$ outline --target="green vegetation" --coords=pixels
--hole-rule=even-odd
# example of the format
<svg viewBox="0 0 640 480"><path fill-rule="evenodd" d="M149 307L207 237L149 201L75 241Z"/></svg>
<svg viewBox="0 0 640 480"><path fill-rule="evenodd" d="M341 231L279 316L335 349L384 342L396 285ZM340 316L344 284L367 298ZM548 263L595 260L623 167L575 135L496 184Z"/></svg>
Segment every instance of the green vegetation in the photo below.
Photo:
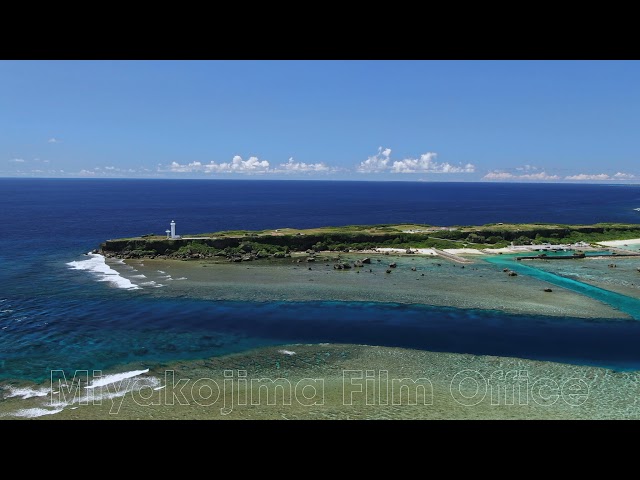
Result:
<svg viewBox="0 0 640 480"><path fill-rule="evenodd" d="M171 240L161 236L145 235L141 237L106 241L101 247L103 251L120 255L143 256L152 256L156 255L186 257L234 256L251 255L257 258L269 256L282 257L290 252L320 251L329 250L334 251L365 250L380 247L405 248L497 248L507 246L512 242L517 245L552 243L557 244L582 242L595 243L608 240L640 238L640 224L603 223L591 225L542 224L490 224L479 226L434 227L429 225L405 224L356 225L337 227L326 227L302 230L288 228L257 231L237 230L185 236L186 238Z"/></svg>

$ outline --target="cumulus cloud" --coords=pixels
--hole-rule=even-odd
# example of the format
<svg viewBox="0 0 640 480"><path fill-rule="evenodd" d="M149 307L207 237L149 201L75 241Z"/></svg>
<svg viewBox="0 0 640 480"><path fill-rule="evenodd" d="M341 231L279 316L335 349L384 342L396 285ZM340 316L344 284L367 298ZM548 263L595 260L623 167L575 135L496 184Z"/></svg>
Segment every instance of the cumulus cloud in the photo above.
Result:
<svg viewBox="0 0 640 480"><path fill-rule="evenodd" d="M499 171L493 171L486 174L482 179L485 180L514 180L512 181L525 180L543 181L552 180L558 180L561 178L557 175L552 175L548 174L544 171L536 173L518 174L514 174L509 172Z"/></svg>
<svg viewBox="0 0 640 480"><path fill-rule="evenodd" d="M605 173L597 174L587 174L583 173L564 177L566 180L579 181L588 181L593 180L597 181L614 180L629 180L637 178L634 174L619 172L615 173L617 174L611 175Z"/></svg>
<svg viewBox="0 0 640 480"><path fill-rule="evenodd" d="M600 180L609 180L611 177L607 174L601 173L603 174L586 174L582 173L582 174L573 175L564 177L567 180L577 181Z"/></svg>
<svg viewBox="0 0 640 480"><path fill-rule="evenodd" d="M473 173L475 170L475 166L469 163L463 166L455 166L445 162L441 163L436 162L437 153L429 152L421 155L419 158L409 158L399 161L394 161L391 170L394 173Z"/></svg>
<svg viewBox="0 0 640 480"><path fill-rule="evenodd" d="M293 158L294 157L290 157L287 163L280 164L278 170L280 171L292 173L320 172L326 172L332 170L322 162L318 163L313 163L295 162Z"/></svg>
<svg viewBox="0 0 640 480"><path fill-rule="evenodd" d="M621 172L617 172L613 177L615 179L620 180L635 179L636 177L635 175Z"/></svg>
<svg viewBox="0 0 640 480"><path fill-rule="evenodd" d="M488 173L483 177L483 179L488 180L507 180L512 179L518 177L512 173L506 172L493 171Z"/></svg>
<svg viewBox="0 0 640 480"><path fill-rule="evenodd" d="M61 140L58 139L54 137L52 137L48 139L48 143L61 143Z"/></svg>
<svg viewBox="0 0 640 480"><path fill-rule="evenodd" d="M239 155L235 155L231 162L218 163L213 161L203 164L202 162L196 161L186 164L181 164L174 161L168 167L168 171L178 173L190 173L194 172L215 173L266 173L270 171L270 165L268 161L264 160L258 160L260 158L253 156L244 161Z"/></svg>
<svg viewBox="0 0 640 480"><path fill-rule="evenodd" d="M232 162L217 164L213 161L205 165L205 171L218 172L258 173L263 173L269 170L270 165L267 160L260 161L258 157L252 156L245 160L243 160L241 156L237 155L233 157Z"/></svg>
<svg viewBox="0 0 640 480"><path fill-rule="evenodd" d="M9 160L9 161L15 163L24 163L25 161L24 159L20 158L14 158Z"/></svg>
<svg viewBox="0 0 640 480"><path fill-rule="evenodd" d="M369 157L360 163L357 170L362 173L373 173L387 171L394 173L473 173L475 170L475 165L468 163L465 165L454 165L444 162L441 163L436 161L437 153L429 152L421 155L417 158L407 158L391 162L390 156L392 152L390 148L379 147L377 154Z"/></svg>
<svg viewBox="0 0 640 480"><path fill-rule="evenodd" d="M371 173L383 171L388 168L388 164L390 160L391 149L387 148L379 147L377 154L374 155L367 158L367 160L361 162L357 169L359 172L366 173Z"/></svg>

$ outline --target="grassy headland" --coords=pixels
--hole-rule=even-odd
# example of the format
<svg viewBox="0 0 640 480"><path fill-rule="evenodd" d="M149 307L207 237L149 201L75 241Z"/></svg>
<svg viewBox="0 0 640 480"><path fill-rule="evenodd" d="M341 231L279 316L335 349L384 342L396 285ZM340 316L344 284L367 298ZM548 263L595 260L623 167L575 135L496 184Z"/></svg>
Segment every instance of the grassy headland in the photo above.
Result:
<svg viewBox="0 0 640 480"><path fill-rule="evenodd" d="M603 241L640 238L640 224L602 223L590 225L536 224L504 224L498 223L479 226L459 226L443 227L415 224L402 224L358 225L304 229L287 228L256 231L234 230L204 234L184 235L179 239L168 239L163 236L151 234L138 237L109 240L100 245L100 251L106 255L124 258L207 258L216 256L230 258L251 259L286 256L293 252L335 251L340 252L368 250L381 247L406 248L500 248L510 244L525 245L550 243L555 244L565 244L578 242L595 243Z"/></svg>

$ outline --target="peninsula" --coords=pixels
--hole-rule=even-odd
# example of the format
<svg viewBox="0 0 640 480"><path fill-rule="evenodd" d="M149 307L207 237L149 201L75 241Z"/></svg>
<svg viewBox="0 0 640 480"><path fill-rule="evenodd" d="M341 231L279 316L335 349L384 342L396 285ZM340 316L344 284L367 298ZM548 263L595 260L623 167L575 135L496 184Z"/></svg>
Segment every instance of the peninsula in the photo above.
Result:
<svg viewBox="0 0 640 480"><path fill-rule="evenodd" d="M256 231L237 230L179 236L175 235L175 223L172 221L172 231L165 236L150 234L137 237L107 240L96 252L105 256L126 259L146 258L155 259L216 259L234 262L252 261L264 258L283 258L298 254L306 254L312 260L318 252L371 253L439 254L455 261L458 254L494 254L541 250L585 250L597 248L604 242L640 239L640 224L601 223L590 225L534 224L488 224L480 226L456 226L444 227L414 224L403 224L359 225L305 229L286 228ZM617 254L633 254L632 250L623 250Z"/></svg>

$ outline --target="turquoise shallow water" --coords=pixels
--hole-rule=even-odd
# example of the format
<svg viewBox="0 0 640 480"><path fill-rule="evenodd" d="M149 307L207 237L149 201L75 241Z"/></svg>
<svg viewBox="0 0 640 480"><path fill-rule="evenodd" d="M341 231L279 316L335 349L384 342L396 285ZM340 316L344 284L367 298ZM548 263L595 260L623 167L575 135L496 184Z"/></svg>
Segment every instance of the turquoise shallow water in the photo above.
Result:
<svg viewBox="0 0 640 480"><path fill-rule="evenodd" d="M486 261L492 263L501 267L508 268L518 273L537 278L558 286L563 287L610 305L628 314L637 320L640 320L640 299L635 298L617 293L570 278L565 277L535 267L537 260L516 261L515 257L522 256L522 254L515 254L511 255L503 255L487 258ZM554 262L580 262L580 260L557 260Z"/></svg>

